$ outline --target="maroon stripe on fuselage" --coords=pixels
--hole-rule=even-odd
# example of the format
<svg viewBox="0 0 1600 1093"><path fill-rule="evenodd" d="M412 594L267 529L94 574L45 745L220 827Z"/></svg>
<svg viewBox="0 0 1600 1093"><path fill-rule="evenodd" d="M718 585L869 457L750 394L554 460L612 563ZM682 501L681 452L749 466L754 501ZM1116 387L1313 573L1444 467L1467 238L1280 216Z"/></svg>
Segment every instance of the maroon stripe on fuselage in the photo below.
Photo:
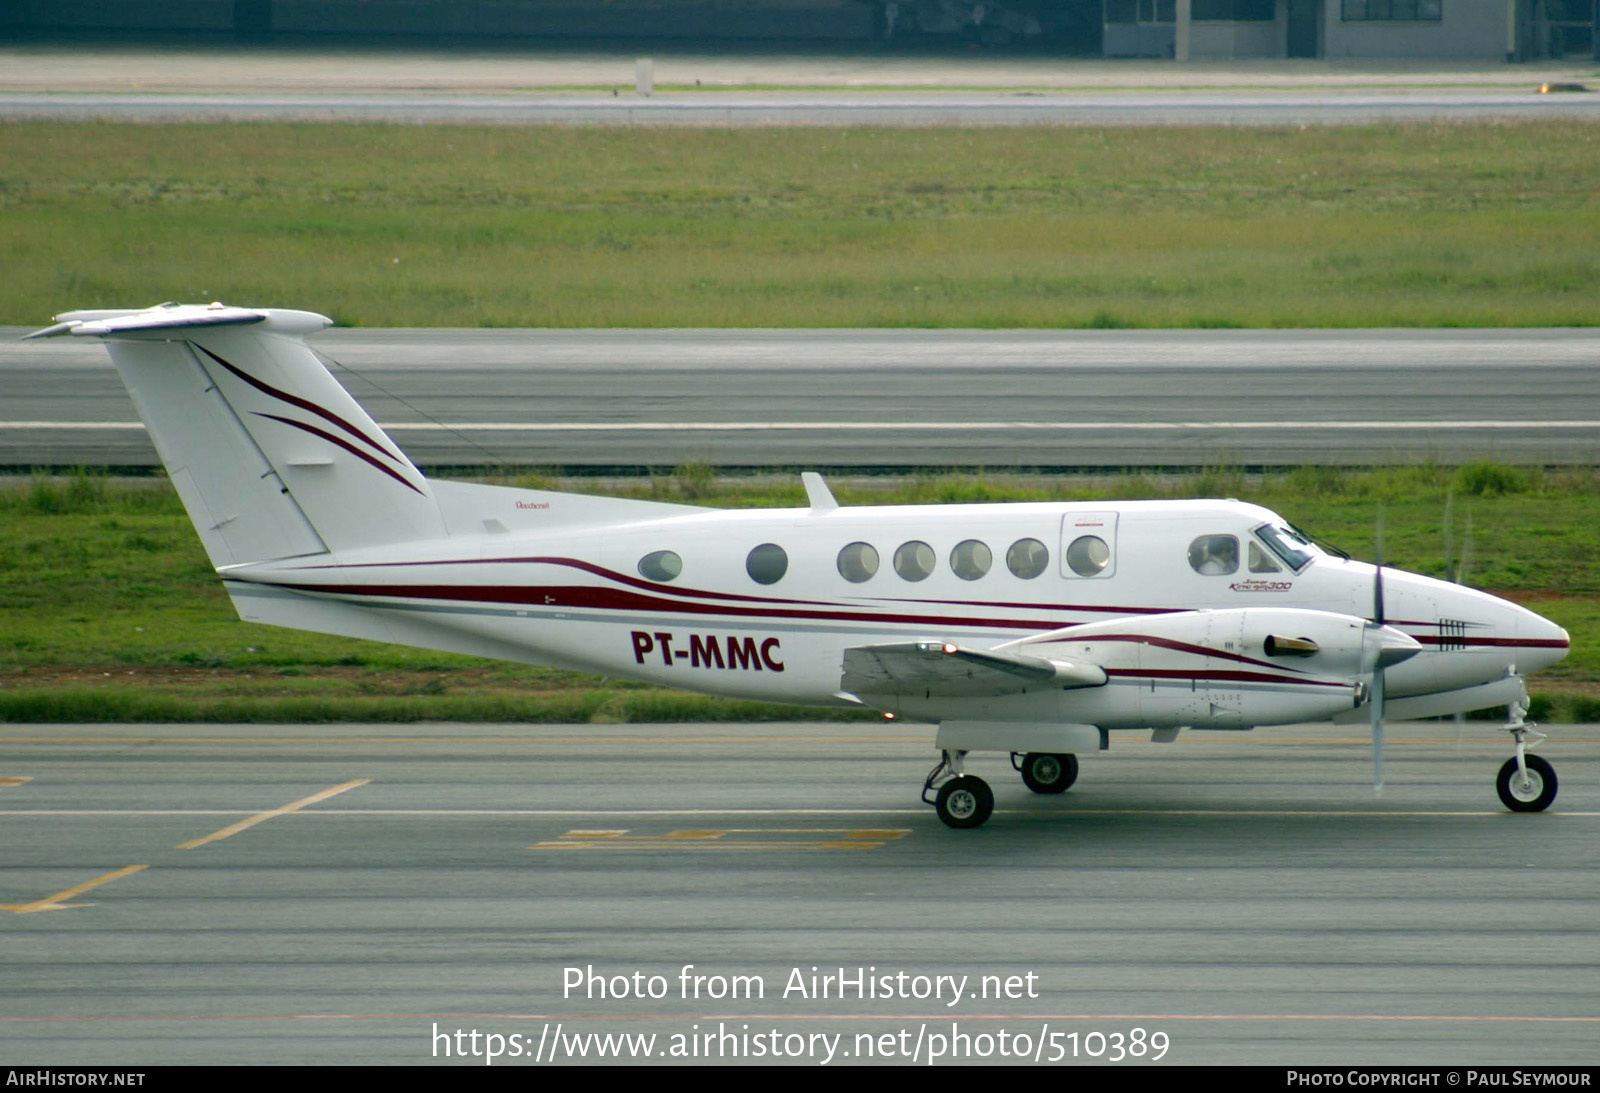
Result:
<svg viewBox="0 0 1600 1093"><path fill-rule="evenodd" d="M1044 644L1054 641L1081 641L1086 643L1105 641L1145 644L1180 652L1207 657L1228 660L1281 671L1304 673L1301 669L1260 660L1221 650L1158 636L1135 634L1115 634L1099 635L1087 634L1079 638L1063 638L1041 639L1036 643Z"/></svg>
<svg viewBox="0 0 1600 1093"><path fill-rule="evenodd" d="M294 567L306 571L336 569L397 568L449 565L538 564L569 567L646 591L669 595L760 604L792 605L825 608L848 608L856 605L834 601L819 601L719 592L655 582L633 577L584 560L557 556L529 556L524 557L476 558L342 564L324 564ZM875 597L870 602L889 604L930 604L976 608L1012 608L1024 610L1085 611L1108 613L1166 614L1184 610L1175 608L1150 608L1057 604L1038 604L991 601L930 600ZM1077 624L1055 621L1047 625L1057 629Z"/></svg>
<svg viewBox="0 0 1600 1093"><path fill-rule="evenodd" d="M395 471L342 439L312 425L277 415L253 411L254 415L279 422L306 431L342 448L395 480L419 495L426 496L416 487Z"/></svg>
<svg viewBox="0 0 1600 1093"><path fill-rule="evenodd" d="M436 566L440 565L539 564L569 567L647 591L679 596L760 603L839 607L844 605L829 601L812 601L717 592L670 585L632 577L583 560L553 556L452 559L425 561L388 562L322 565L294 567L301 570L350 569Z"/></svg>
<svg viewBox="0 0 1600 1093"><path fill-rule="evenodd" d="M1109 676L1121 678L1139 678L1234 682L1269 683L1305 686L1348 688L1350 684L1334 681L1298 678L1243 671L1207 671L1164 669L1106 668L1105 672Z"/></svg>
<svg viewBox="0 0 1600 1093"><path fill-rule="evenodd" d="M356 585L331 585L272 582L272 586L296 591L339 596L383 597L469 603L522 604L542 607L591 609L750 618L802 619L835 622L863 622L1036 630L1060 627L1060 622L1032 619L965 618L957 616L902 615L877 612L854 612L686 603L623 590L574 586Z"/></svg>
<svg viewBox="0 0 1600 1093"><path fill-rule="evenodd" d="M221 365L238 378L265 394L317 415L362 441L393 462L400 463L394 454L358 428L332 412L312 402L276 388L250 375L203 346L194 343L190 343Z"/></svg>
<svg viewBox="0 0 1600 1093"><path fill-rule="evenodd" d="M1166 614L1192 609L1186 608L1116 606L1110 605L1100 606L1084 604L1060 604L1038 603L1034 604L999 601L958 601L938 599L919 599L892 597L877 597L878 602L895 603L922 603L942 605L1027 609L1038 610L1088 611L1118 614Z"/></svg>
<svg viewBox="0 0 1600 1093"><path fill-rule="evenodd" d="M1524 639L1493 637L1451 637L1436 635L1413 635L1413 639L1422 644L1441 644L1492 647L1527 648L1570 648L1570 641L1558 639Z"/></svg>

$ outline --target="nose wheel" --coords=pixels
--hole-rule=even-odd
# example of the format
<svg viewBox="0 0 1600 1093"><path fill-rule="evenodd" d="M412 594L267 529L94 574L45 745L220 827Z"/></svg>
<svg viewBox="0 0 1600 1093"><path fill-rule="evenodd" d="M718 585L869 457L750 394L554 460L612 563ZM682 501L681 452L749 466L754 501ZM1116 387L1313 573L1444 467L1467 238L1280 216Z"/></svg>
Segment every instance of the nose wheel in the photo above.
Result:
<svg viewBox="0 0 1600 1093"><path fill-rule="evenodd" d="M1521 720L1521 710L1513 707L1514 724L1508 728L1515 742L1515 755L1500 768L1496 780L1497 793L1505 807L1516 812L1539 812L1548 808L1557 795L1558 782L1553 766L1543 758L1529 753L1529 749L1546 738Z"/></svg>
<svg viewBox="0 0 1600 1093"><path fill-rule="evenodd" d="M1526 767L1519 768L1519 758L1509 759L1500 769L1495 783L1499 798L1508 809L1518 812L1536 812L1546 810L1556 797L1558 782L1553 766L1541 757L1529 755L1522 757Z"/></svg>

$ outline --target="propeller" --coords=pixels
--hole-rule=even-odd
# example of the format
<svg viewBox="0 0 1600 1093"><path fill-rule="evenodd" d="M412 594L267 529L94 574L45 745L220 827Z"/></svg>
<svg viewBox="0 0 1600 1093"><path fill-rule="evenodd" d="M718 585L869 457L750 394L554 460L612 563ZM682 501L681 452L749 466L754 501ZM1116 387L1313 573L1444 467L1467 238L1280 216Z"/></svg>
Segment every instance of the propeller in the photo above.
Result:
<svg viewBox="0 0 1600 1093"><path fill-rule="evenodd" d="M1459 585L1466 585L1472 544L1472 518L1470 506L1466 511L1463 535L1458 556L1453 544L1452 491L1447 495L1445 521L1447 579ZM1464 732L1464 714L1458 711L1454 715L1456 752L1460 753Z"/></svg>
<svg viewBox="0 0 1600 1093"><path fill-rule="evenodd" d="M1386 626L1383 593L1383 523L1381 507L1377 514L1375 530L1376 552L1374 583L1373 628L1378 632L1375 636L1380 645L1379 655L1374 664L1370 703L1370 714L1375 792L1381 792L1383 785L1383 746L1384 668L1382 650L1382 629Z"/></svg>
<svg viewBox="0 0 1600 1093"><path fill-rule="evenodd" d="M1417 655L1423 649L1412 636L1389 625L1389 618L1384 611L1384 510L1379 509L1374 536L1378 558L1373 564L1373 619L1367 628L1373 642L1373 686L1371 690L1370 718L1373 725L1373 792L1381 792L1384 787L1384 671Z"/></svg>

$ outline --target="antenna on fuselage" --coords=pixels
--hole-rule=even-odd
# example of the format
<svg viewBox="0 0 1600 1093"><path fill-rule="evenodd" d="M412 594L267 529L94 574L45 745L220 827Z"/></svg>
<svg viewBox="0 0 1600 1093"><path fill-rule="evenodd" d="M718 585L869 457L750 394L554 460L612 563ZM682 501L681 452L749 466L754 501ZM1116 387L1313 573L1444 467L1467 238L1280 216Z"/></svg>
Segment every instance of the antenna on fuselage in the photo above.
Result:
<svg viewBox="0 0 1600 1093"><path fill-rule="evenodd" d="M809 504L813 513L824 513L839 508L838 504L820 473L816 472L802 472L801 478L807 494Z"/></svg>

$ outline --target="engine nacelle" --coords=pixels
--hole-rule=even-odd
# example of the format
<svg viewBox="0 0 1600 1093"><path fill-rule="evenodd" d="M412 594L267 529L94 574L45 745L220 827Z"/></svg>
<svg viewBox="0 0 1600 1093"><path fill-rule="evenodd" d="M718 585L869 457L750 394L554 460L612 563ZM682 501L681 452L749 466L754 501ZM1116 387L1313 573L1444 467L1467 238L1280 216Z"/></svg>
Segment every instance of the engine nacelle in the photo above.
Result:
<svg viewBox="0 0 1600 1093"><path fill-rule="evenodd" d="M1089 624L1021 640L1003 647L1007 652L1100 665L1108 677L1108 687L1062 693L1062 719L1110 727L1173 726L1232 728L1326 720L1364 701L1364 680L1380 662L1386 667L1420 651L1420 646L1403 632L1350 615L1301 609L1245 608L1182 612Z"/></svg>

